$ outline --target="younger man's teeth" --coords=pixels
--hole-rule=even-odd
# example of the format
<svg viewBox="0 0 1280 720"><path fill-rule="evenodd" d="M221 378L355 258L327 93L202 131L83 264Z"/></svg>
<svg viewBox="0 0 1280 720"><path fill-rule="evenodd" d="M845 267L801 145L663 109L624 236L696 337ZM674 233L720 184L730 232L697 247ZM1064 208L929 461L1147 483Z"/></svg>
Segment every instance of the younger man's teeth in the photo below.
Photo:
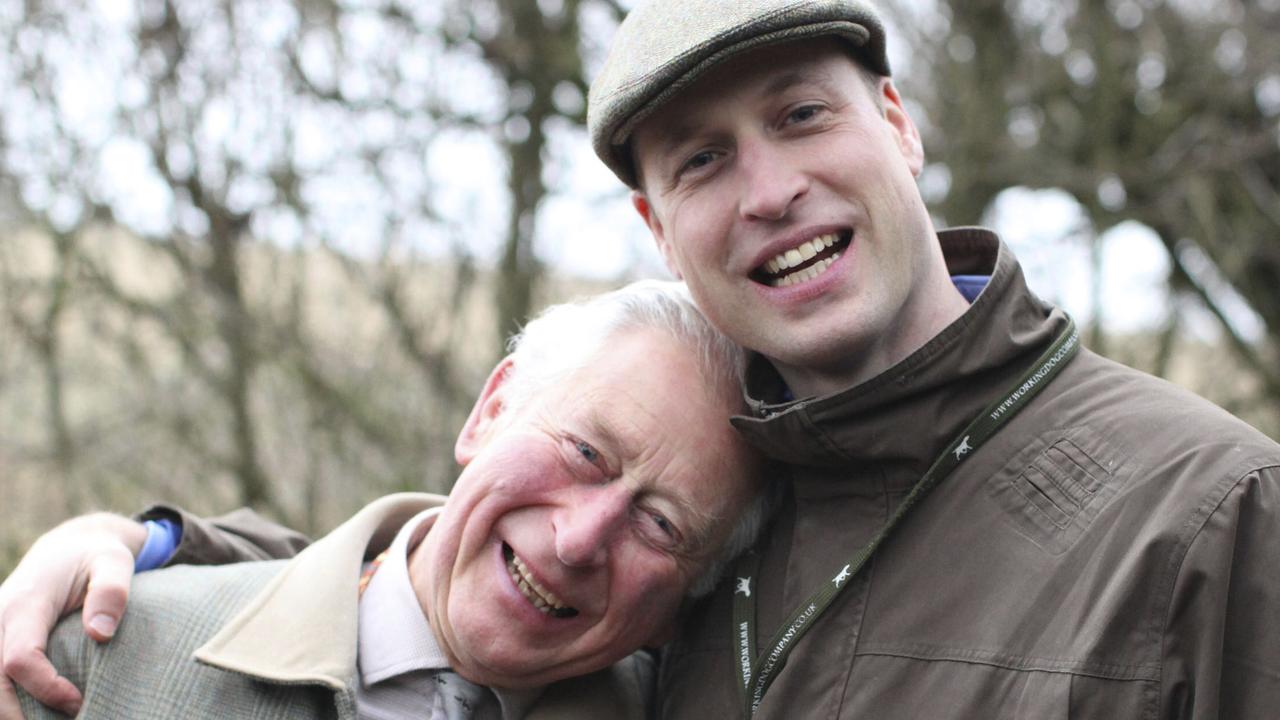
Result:
<svg viewBox="0 0 1280 720"><path fill-rule="evenodd" d="M828 268L839 258L840 253L834 253L833 255L807 268L775 279L772 284L773 287L785 287L812 279L823 273Z"/></svg>
<svg viewBox="0 0 1280 720"><path fill-rule="evenodd" d="M775 274L781 271L800 264L814 257L825 249L833 246L838 240L838 235L834 233L829 233L805 242L794 248L781 253L765 263L765 269L768 273Z"/></svg>

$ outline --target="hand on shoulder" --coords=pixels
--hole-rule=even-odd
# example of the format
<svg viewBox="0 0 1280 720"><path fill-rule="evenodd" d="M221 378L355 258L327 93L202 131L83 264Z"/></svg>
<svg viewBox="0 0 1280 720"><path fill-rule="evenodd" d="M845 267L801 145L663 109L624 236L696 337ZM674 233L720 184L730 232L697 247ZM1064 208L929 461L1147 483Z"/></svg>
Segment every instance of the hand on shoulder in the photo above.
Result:
<svg viewBox="0 0 1280 720"><path fill-rule="evenodd" d="M41 702L73 716L82 702L81 692L65 678L58 675L45 653L48 637L60 619L83 605L83 625L88 635L101 643L111 638L124 612L134 568L134 559L147 537L143 525L121 515L97 513L71 519L39 537L0 588L0 720L21 720L23 716L17 702L14 683Z"/></svg>

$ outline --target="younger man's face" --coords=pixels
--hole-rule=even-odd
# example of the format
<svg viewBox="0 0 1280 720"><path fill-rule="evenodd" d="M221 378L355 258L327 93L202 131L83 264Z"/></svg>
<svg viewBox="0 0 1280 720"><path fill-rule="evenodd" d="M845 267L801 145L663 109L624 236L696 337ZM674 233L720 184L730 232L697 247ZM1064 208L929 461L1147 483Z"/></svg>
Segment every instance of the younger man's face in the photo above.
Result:
<svg viewBox="0 0 1280 720"><path fill-rule="evenodd" d="M642 184L633 201L650 228L671 269L685 280L701 309L730 338L770 358L799 395L843 386L860 365L879 363L903 352L900 340L915 341L912 330L930 310L926 268L942 262L929 218L914 181L924 162L918 134L887 78L870 84L841 41L822 38L766 47L726 61L659 108L633 134L632 145Z"/></svg>

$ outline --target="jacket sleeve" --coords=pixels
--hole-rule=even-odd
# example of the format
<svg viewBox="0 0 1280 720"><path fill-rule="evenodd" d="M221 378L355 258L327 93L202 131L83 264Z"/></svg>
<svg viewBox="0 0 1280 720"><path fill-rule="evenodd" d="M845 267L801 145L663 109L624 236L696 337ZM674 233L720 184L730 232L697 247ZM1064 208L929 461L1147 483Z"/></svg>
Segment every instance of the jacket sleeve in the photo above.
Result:
<svg viewBox="0 0 1280 720"><path fill-rule="evenodd" d="M1280 467L1273 466L1245 474L1211 509L1191 540L1175 579L1164 637L1162 718L1257 720L1275 718L1280 702L1280 622L1276 621L1280 600L1280 501Z"/></svg>
<svg viewBox="0 0 1280 720"><path fill-rule="evenodd" d="M175 506L155 505L136 516L140 520L167 518L181 525L182 531L181 540L174 554L165 564L213 565L247 561L291 558L312 542L302 534L267 520L248 508L242 508L217 517L201 518Z"/></svg>

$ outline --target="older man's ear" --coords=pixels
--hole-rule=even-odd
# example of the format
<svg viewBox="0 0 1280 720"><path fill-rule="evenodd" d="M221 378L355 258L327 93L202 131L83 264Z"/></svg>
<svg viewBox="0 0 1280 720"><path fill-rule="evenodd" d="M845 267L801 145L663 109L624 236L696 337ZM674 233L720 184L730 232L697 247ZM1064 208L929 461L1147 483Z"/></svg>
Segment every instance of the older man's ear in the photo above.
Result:
<svg viewBox="0 0 1280 720"><path fill-rule="evenodd" d="M506 384L514 363L509 355L501 361L490 374L481 393L471 411L455 443L455 461L464 466L472 460L484 445L505 409Z"/></svg>

